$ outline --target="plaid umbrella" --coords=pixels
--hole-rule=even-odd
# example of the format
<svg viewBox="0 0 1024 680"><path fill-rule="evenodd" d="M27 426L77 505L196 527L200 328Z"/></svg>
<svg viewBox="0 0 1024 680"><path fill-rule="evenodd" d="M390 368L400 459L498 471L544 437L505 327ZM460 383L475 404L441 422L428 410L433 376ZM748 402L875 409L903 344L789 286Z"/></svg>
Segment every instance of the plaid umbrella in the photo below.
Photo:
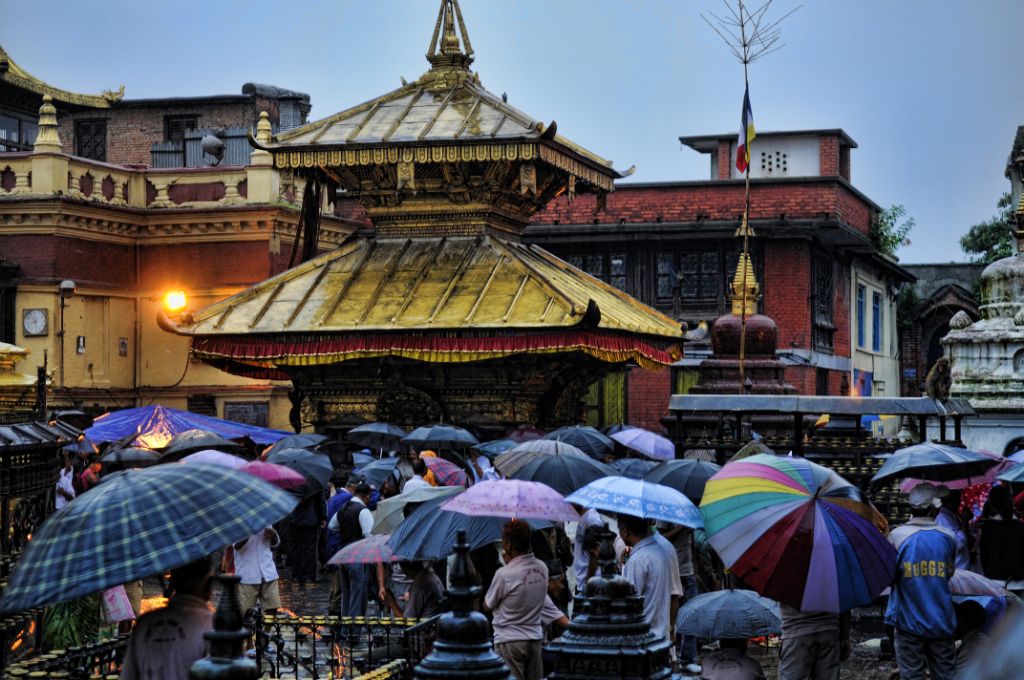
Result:
<svg viewBox="0 0 1024 680"><path fill-rule="evenodd" d="M342 548L329 559L328 564L332 565L351 564L374 564L390 562L399 559L394 556L391 548L387 543L390 538L390 534L376 534L356 541Z"/></svg>
<svg viewBox="0 0 1024 680"><path fill-rule="evenodd" d="M184 457L181 462L193 464L198 463L217 465L233 469L238 469L246 465L248 461L238 456L231 454L211 449L207 449L190 454Z"/></svg>
<svg viewBox="0 0 1024 680"><path fill-rule="evenodd" d="M296 506L296 498L254 477L218 466L166 464L140 470L130 470L107 475L101 483L54 513L44 522L15 566L0 603L0 612L12 612L68 600L131 581L141 579L188 563L253 534L285 517Z"/></svg>
<svg viewBox="0 0 1024 680"><path fill-rule="evenodd" d="M422 459L428 468L433 472L439 483L445 486L468 486L468 480L466 472L457 465L447 460L436 457L426 457Z"/></svg>

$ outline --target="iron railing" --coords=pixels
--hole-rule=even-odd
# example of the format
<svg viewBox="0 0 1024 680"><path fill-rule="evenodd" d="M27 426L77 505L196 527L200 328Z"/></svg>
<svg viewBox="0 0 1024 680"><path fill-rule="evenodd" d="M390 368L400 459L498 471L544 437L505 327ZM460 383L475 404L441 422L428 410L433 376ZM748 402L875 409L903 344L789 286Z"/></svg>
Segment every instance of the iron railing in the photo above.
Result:
<svg viewBox="0 0 1024 680"><path fill-rule="evenodd" d="M112 639L88 645L72 647L66 650L55 650L8 666L4 672L4 678L50 678L66 680L86 680L119 674L128 639L126 635Z"/></svg>

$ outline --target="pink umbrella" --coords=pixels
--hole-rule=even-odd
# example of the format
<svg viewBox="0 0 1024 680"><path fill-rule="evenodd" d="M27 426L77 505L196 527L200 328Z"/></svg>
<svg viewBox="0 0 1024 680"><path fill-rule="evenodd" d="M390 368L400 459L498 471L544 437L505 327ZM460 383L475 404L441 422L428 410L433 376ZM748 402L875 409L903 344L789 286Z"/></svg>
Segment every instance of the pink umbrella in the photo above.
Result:
<svg viewBox="0 0 1024 680"><path fill-rule="evenodd" d="M975 451L980 454L999 461L998 464L988 469L984 474L968 478L941 482L950 489L963 489L974 485L993 482L997 476L1009 468L1014 467L1020 463L988 451ZM900 482L900 490L904 493L908 493L918 485L928 480L909 478ZM938 484L932 480L932 484Z"/></svg>
<svg viewBox="0 0 1024 680"><path fill-rule="evenodd" d="M182 458L182 462L189 463L203 463L217 465L234 469L239 469L248 464L248 461L238 456L211 449L205 449L186 456Z"/></svg>
<svg viewBox="0 0 1024 680"><path fill-rule="evenodd" d="M1001 597L1011 594L1002 584L968 570L956 569L950 581L950 590L953 595L966 596L982 596Z"/></svg>
<svg viewBox="0 0 1024 680"><path fill-rule="evenodd" d="M426 465L434 474L440 484L446 486L468 486L468 481L466 472L457 465L447 460L437 457L430 456L421 458Z"/></svg>
<svg viewBox="0 0 1024 680"><path fill-rule="evenodd" d="M390 534L376 534L356 541L342 548L329 559L328 564L332 565L351 564L372 564L392 562L396 559L387 543L391 537Z"/></svg>
<svg viewBox="0 0 1024 680"><path fill-rule="evenodd" d="M531 425L523 424L508 434L507 438L518 443L522 443L543 438L547 434L545 431Z"/></svg>
<svg viewBox="0 0 1024 680"><path fill-rule="evenodd" d="M300 473L282 465L260 461L252 461L239 468L240 471L262 479L282 489L296 488L306 483L306 478Z"/></svg>
<svg viewBox="0 0 1024 680"><path fill-rule="evenodd" d="M541 519L555 521L579 521L579 515L563 498L560 494L543 483L509 479L478 482L466 491L441 505L442 509L480 517L507 517L517 519Z"/></svg>

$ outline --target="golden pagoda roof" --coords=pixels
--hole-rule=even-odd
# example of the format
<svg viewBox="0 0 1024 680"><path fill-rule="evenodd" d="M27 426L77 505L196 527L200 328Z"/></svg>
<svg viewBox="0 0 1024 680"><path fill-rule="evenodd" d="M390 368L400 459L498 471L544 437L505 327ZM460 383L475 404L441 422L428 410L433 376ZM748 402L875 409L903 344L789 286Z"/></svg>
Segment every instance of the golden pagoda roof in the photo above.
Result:
<svg viewBox="0 0 1024 680"><path fill-rule="evenodd" d="M582 326L597 330L618 331L680 341L682 334L678 323L611 286L584 273L538 247L487 235L472 237L371 239L358 236L336 249L197 312L189 322L173 324L167 329L185 335L210 337L247 334L389 332L556 330Z"/></svg>
<svg viewBox="0 0 1024 680"><path fill-rule="evenodd" d="M445 145L478 144L539 144L567 154L603 174L615 178L630 175L632 170L621 173L613 169L611 162L557 134L557 124L546 125L508 104L505 96L496 96L482 86L478 74L469 70L473 55L457 0L443 0L427 57L432 67L417 80L385 94L320 120L279 133L268 143L253 143L260 148L273 152L313 152ZM333 163L313 160L303 166Z"/></svg>
<svg viewBox="0 0 1024 680"><path fill-rule="evenodd" d="M120 101L124 94L124 85L120 86L118 91L105 91L99 95L91 95L75 93L54 87L27 72L14 61L0 45L0 80L40 95L50 95L55 102L91 108L109 108L112 103Z"/></svg>
<svg viewBox="0 0 1024 680"><path fill-rule="evenodd" d="M36 376L14 372L14 365L29 354L29 350L6 342L0 342L0 388L7 387L21 387L34 385L37 380Z"/></svg>

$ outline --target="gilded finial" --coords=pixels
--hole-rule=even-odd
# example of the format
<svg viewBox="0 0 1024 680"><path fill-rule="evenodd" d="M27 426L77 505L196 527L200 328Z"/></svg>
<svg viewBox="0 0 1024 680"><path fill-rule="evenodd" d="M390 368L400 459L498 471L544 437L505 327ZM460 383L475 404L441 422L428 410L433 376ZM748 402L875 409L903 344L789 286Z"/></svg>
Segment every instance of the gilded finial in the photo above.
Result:
<svg viewBox="0 0 1024 680"><path fill-rule="evenodd" d="M749 223L747 214L744 212L740 225L735 232L735 236L739 237L746 236L752 237L755 236L754 232Z"/></svg>
<svg viewBox="0 0 1024 680"><path fill-rule="evenodd" d="M757 303L760 294L759 286L754 273L752 263L748 253L742 252L740 256L732 284L732 315L756 315Z"/></svg>
<svg viewBox="0 0 1024 680"><path fill-rule="evenodd" d="M267 111L261 111L259 115L259 119L257 123L255 136L257 141L263 144L270 143L272 140L272 127L269 119L269 115Z"/></svg>
<svg viewBox="0 0 1024 680"><path fill-rule="evenodd" d="M43 97L43 102L39 110L38 131L34 146L36 152L46 151L51 152L60 152L62 147L58 132L56 109L52 103L52 97L46 93Z"/></svg>
<svg viewBox="0 0 1024 680"><path fill-rule="evenodd" d="M456 67L467 69L472 62L474 53L469 39L457 0L442 0L428 52L426 56L433 68Z"/></svg>

